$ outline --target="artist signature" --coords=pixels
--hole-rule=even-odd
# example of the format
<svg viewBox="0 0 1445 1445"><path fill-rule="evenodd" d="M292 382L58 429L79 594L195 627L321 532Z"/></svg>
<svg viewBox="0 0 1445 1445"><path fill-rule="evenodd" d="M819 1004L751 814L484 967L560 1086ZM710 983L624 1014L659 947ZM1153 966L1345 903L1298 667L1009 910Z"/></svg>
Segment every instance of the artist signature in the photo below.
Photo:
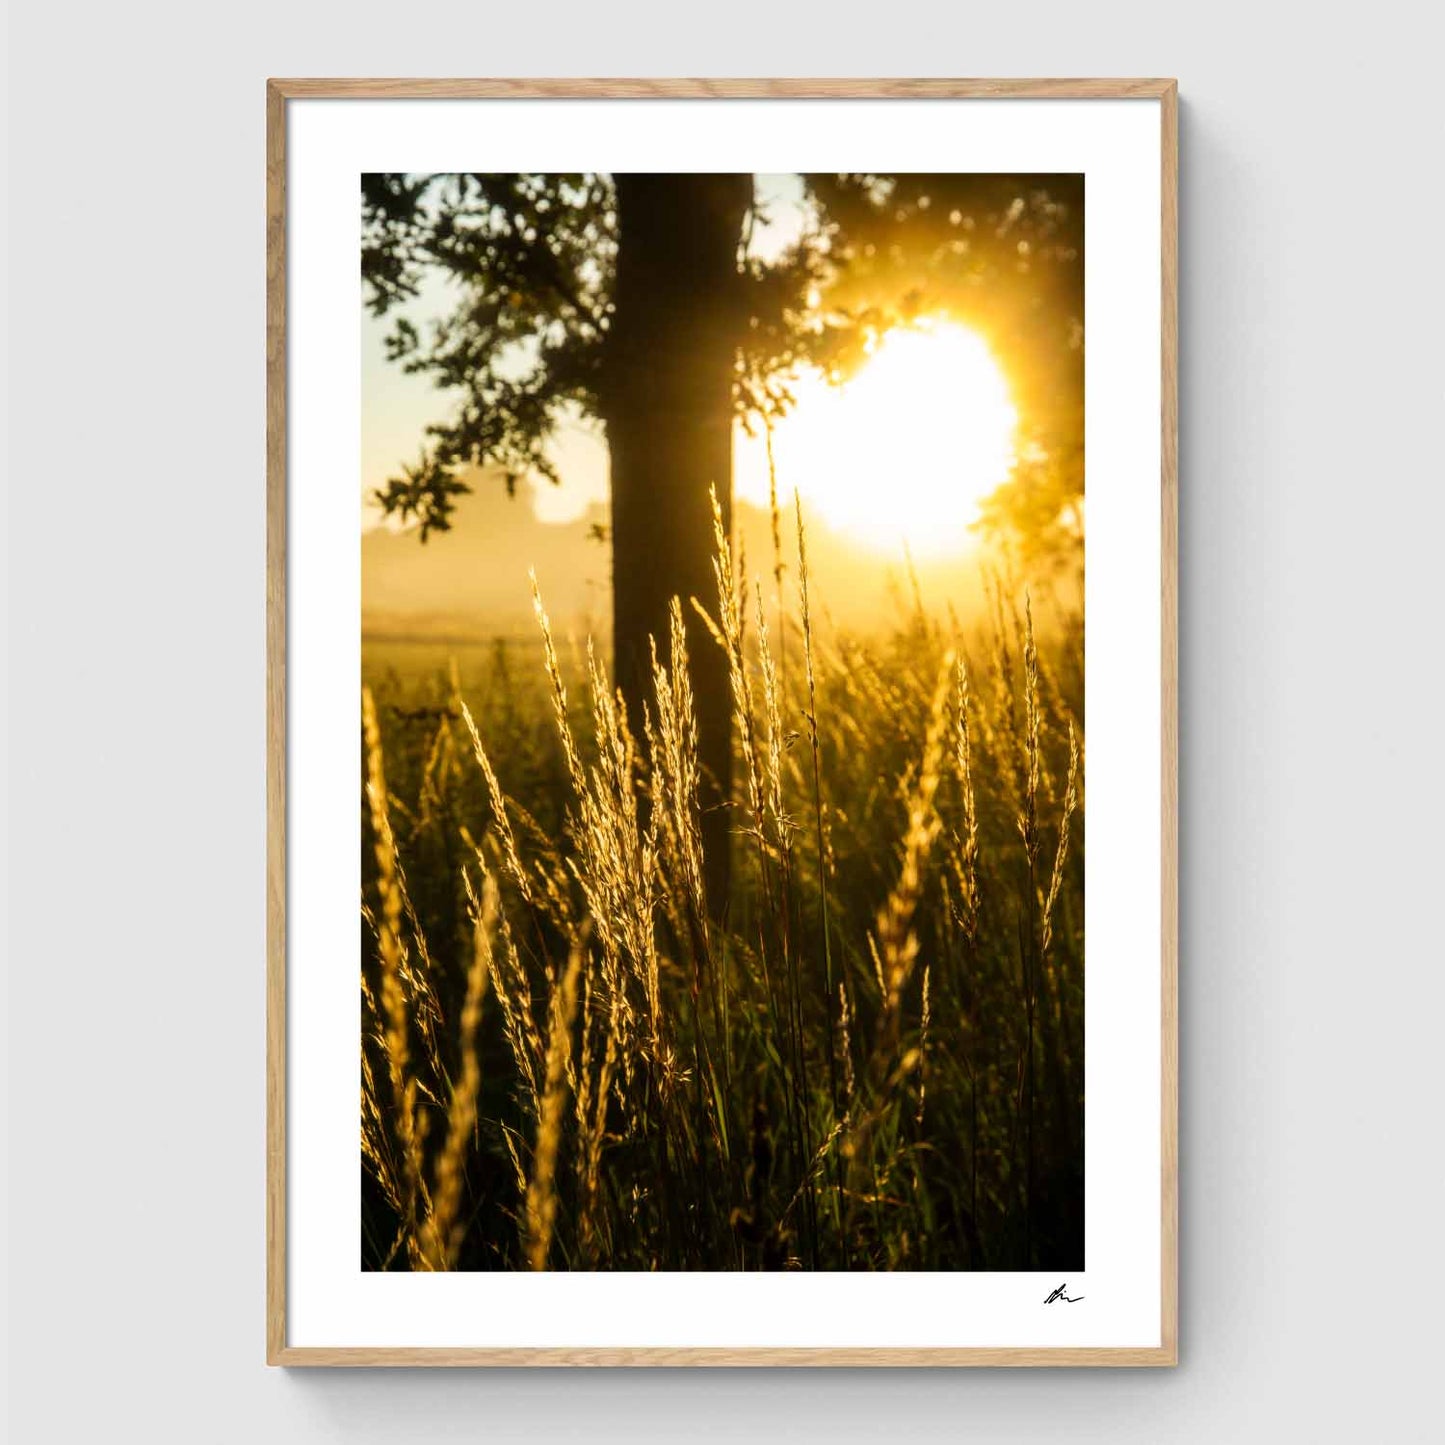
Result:
<svg viewBox="0 0 1445 1445"><path fill-rule="evenodd" d="M1049 1294L1044 1301L1045 1304L1050 1304L1060 1300L1070 1303L1081 1302L1084 1296L1069 1296L1066 1291L1066 1284L1062 1284Z"/></svg>

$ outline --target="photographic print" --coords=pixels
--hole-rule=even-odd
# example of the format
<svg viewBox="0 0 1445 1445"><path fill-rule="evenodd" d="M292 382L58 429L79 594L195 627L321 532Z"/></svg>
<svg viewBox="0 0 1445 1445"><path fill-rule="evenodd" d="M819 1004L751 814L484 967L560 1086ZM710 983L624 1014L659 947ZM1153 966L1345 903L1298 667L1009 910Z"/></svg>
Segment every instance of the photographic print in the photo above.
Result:
<svg viewBox="0 0 1445 1445"><path fill-rule="evenodd" d="M286 543L286 694L282 914L289 977L272 975L272 1025L289 998L285 1155L272 1158L272 1359L462 1362L1172 1361L1172 567L1171 287L1169 87L1106 99L968 100L964 81L888 101L739 81L732 100L678 83L566 83L288 82L273 86L273 302L284 287L289 373L272 366L272 557ZM766 162L811 123L831 127L827 154L859 169L780 169ZM917 105L961 125L955 144L919 126ZM548 169L568 157L616 160L609 170ZM336 86L367 103L326 110Z"/></svg>
<svg viewBox="0 0 1445 1445"><path fill-rule="evenodd" d="M1084 177L1076 175L531 174L363 176L360 267L363 308L362 715L366 749L362 875L362 1266L369 1269L1054 1269L1082 1265L1084 1088Z"/></svg>

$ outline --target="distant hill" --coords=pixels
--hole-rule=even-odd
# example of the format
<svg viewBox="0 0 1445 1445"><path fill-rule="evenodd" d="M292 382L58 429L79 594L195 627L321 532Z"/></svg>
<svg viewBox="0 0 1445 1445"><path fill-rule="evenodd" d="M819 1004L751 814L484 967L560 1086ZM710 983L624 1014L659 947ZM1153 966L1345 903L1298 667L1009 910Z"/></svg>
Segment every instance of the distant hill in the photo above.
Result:
<svg viewBox="0 0 1445 1445"><path fill-rule="evenodd" d="M451 531L432 534L424 545L414 530L372 529L362 535L362 625L366 637L470 642L502 635L529 635L534 627L528 571L535 568L548 611L561 629L604 637L610 625L611 546L605 541L606 509L599 507L579 521L562 525L537 522L524 492L510 499L500 478L478 472L472 493L459 498ZM889 559L827 528L815 517L808 520L810 575L815 614L854 631L892 618L913 589L903 555ZM950 603L963 615L976 607L981 592L977 554L919 565L915 571L926 606L941 611ZM743 547L749 576L762 576L772 591L773 550L768 512L740 503L735 509L735 529ZM796 541L791 508L783 518L785 588L796 587Z"/></svg>

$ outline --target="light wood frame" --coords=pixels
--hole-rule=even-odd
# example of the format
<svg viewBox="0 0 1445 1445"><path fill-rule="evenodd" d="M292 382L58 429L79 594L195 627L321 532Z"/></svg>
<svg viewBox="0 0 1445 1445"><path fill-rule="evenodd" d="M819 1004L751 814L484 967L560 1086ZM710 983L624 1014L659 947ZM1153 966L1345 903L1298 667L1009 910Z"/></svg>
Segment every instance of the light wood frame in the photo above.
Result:
<svg viewBox="0 0 1445 1445"><path fill-rule="evenodd" d="M1165 1366L1177 1363L1177 1096L1178 1072L1177 973L1178 894L1177 707L1177 82L1172 79L525 79L311 79L270 79L266 86L267 304L266 320L267 476L267 1049L266 1356L269 1364L308 1366L1043 1366ZM488 1348L292 1347L286 1337L286 488L286 104L289 99L644 98L905 98L1154 99L1160 103L1162 172L1161 257L1161 612L1162 618L1161 777L1161 1344L1136 1348Z"/></svg>

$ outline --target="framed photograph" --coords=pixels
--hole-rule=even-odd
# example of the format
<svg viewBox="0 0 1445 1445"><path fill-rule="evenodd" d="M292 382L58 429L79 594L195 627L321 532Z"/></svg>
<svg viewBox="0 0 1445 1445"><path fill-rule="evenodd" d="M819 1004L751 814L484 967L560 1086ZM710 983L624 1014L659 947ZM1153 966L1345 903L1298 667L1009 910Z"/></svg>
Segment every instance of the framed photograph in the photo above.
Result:
<svg viewBox="0 0 1445 1445"><path fill-rule="evenodd" d="M1167 1365L1176 1362L1176 86L1168 80L274 80L267 85L268 713L268 1359L276 1364Z"/></svg>

